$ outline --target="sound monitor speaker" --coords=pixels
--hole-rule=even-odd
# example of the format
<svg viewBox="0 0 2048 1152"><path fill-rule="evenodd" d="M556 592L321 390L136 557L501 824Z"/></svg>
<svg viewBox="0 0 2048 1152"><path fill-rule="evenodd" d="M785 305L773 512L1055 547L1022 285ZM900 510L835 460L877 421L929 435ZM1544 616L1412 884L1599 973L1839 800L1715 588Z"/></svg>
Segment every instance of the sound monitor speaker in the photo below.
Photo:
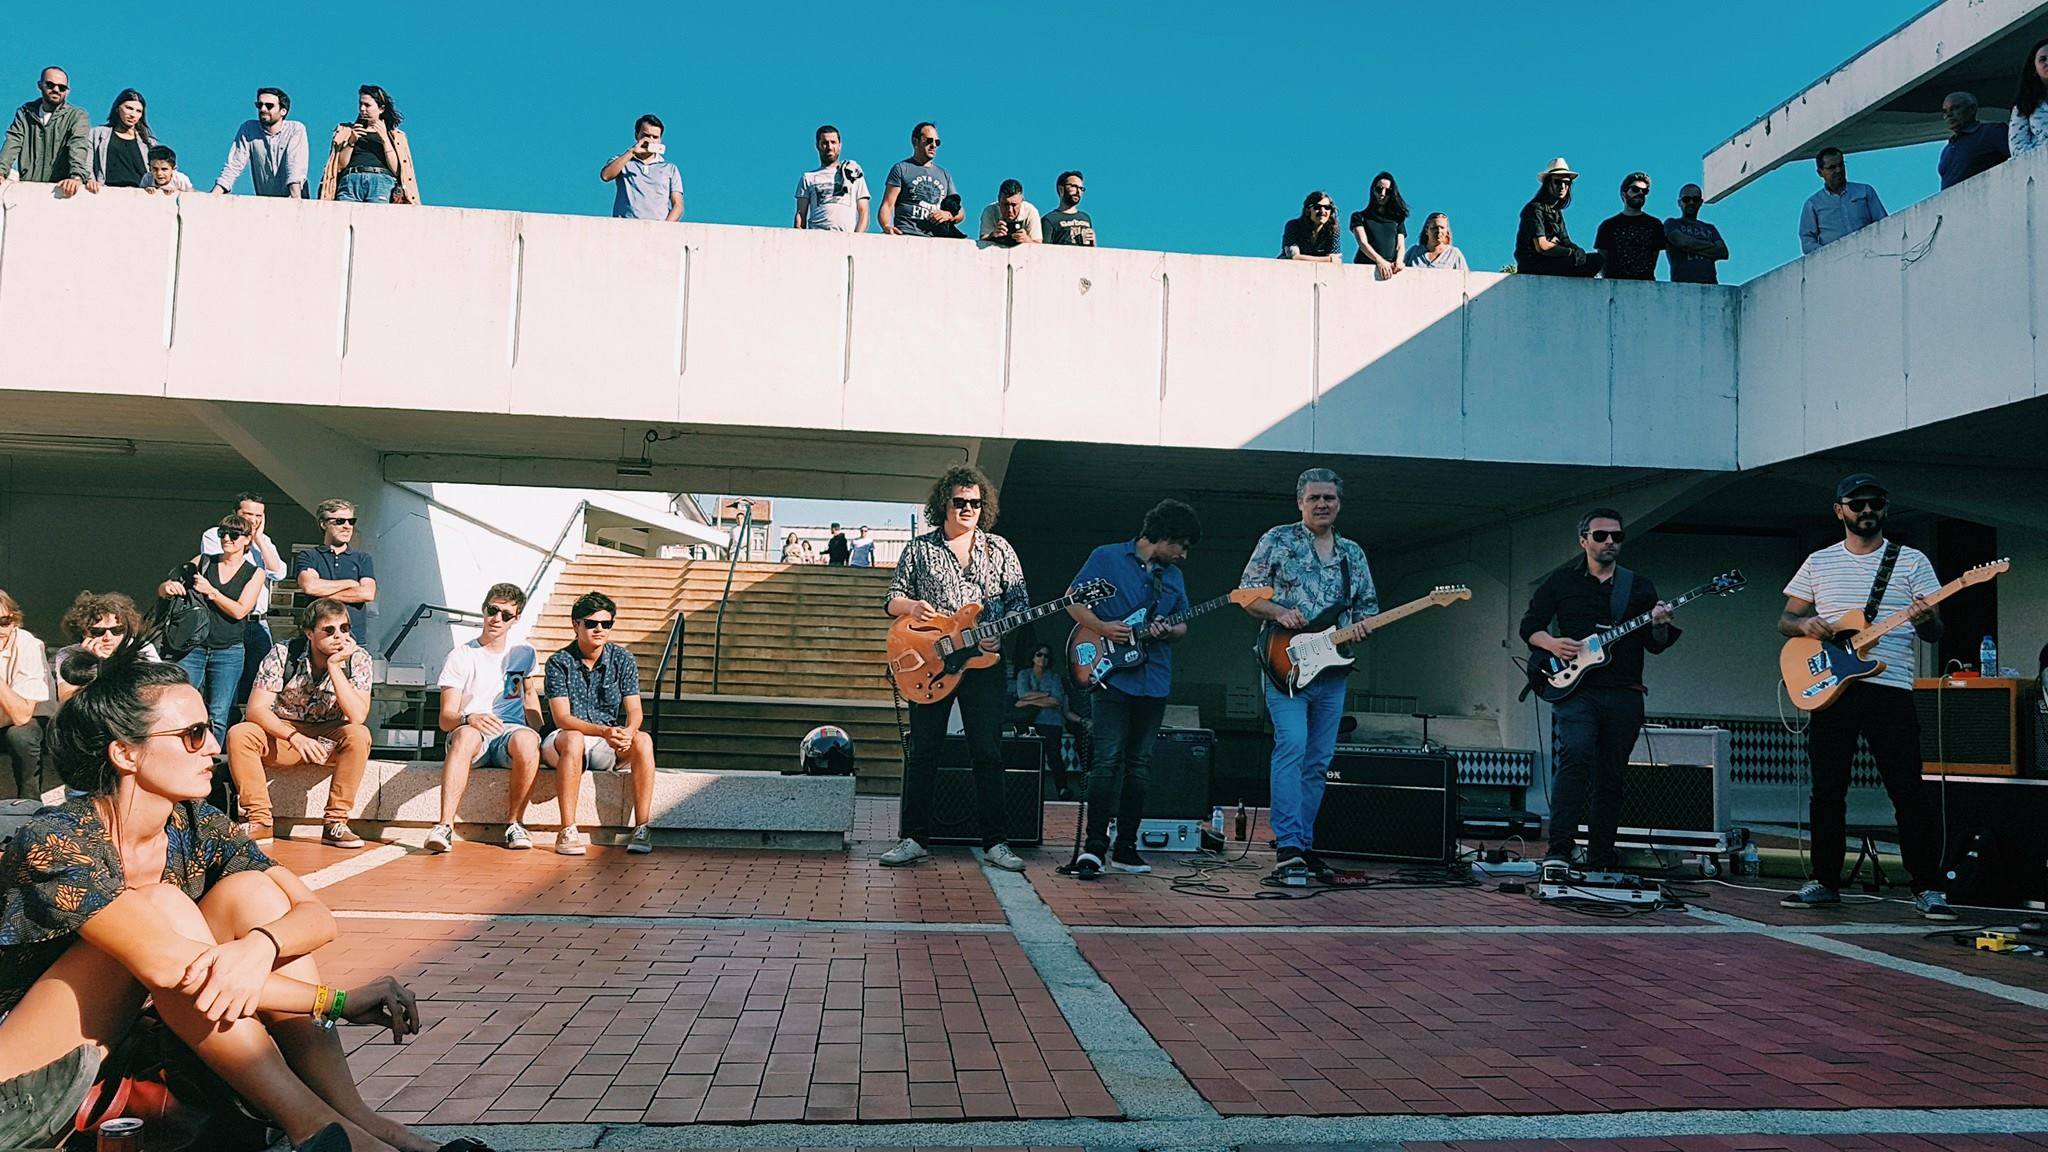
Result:
<svg viewBox="0 0 2048 1152"><path fill-rule="evenodd" d="M1928 809L1942 814L1947 836L1942 863L1948 895L1959 904L2038 909L2048 896L2048 780L1989 777L1965 774L1923 776L1920 795Z"/></svg>
<svg viewBox="0 0 2048 1152"><path fill-rule="evenodd" d="M1458 815L1456 759L1446 754L1339 745L1325 776L1325 791L1313 832L1313 848L1319 855L1426 863L1447 864L1455 858Z"/></svg>
<svg viewBox="0 0 2048 1152"><path fill-rule="evenodd" d="M2019 775L2020 719L2022 700L2032 685L2027 681L1998 677L1916 679L1912 700L1920 725L1923 772L1929 775L1966 775L2011 776Z"/></svg>
<svg viewBox="0 0 2048 1152"><path fill-rule="evenodd" d="M1732 759L1732 732L1721 728L1676 728L1650 725L1643 728L1625 770L1625 790L1619 825L1623 839L1659 839L1662 833L1674 832L1708 834L1723 833L1731 829L1729 788Z"/></svg>
<svg viewBox="0 0 2048 1152"><path fill-rule="evenodd" d="M977 845L981 843L974 778L968 757L964 735L945 737L931 797L931 844ZM1010 845L1039 845L1044 841L1042 783L1045 753L1042 739L1035 735L1003 737L1005 836Z"/></svg>
<svg viewBox="0 0 2048 1152"><path fill-rule="evenodd" d="M1217 742L1214 732L1206 729L1178 729L1162 728L1156 738L1150 763L1144 816L1147 820L1192 821L1198 825L1206 822L1211 814L1211 773Z"/></svg>

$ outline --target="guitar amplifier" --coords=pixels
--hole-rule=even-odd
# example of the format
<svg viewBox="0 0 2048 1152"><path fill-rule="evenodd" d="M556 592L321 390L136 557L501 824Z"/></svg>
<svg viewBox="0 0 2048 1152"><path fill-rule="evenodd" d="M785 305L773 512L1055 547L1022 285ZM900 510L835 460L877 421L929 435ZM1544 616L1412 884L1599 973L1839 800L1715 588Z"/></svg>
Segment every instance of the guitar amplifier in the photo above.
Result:
<svg viewBox="0 0 2048 1152"><path fill-rule="evenodd" d="M1649 724L1643 728L1624 772L1624 796L1617 834L1617 846L1721 856L1731 850L1730 785L1733 734L1722 728L1670 728Z"/></svg>
<svg viewBox="0 0 2048 1152"><path fill-rule="evenodd" d="M1455 859L1458 822L1457 761L1450 755L1340 744L1325 775L1325 791L1313 832L1313 849L1320 855L1445 864Z"/></svg>
<svg viewBox="0 0 2048 1152"><path fill-rule="evenodd" d="M981 842L974 780L963 736L947 736L944 741L931 797L930 844L978 846ZM1042 739L1035 735L1003 737L1005 835L1009 844L1037 846L1043 842L1043 812L1042 781L1045 752Z"/></svg>
<svg viewBox="0 0 2048 1152"><path fill-rule="evenodd" d="M1923 802L1929 809L1943 813L1947 837L1942 860L1948 894L1959 903L1996 907L2041 909L2048 898L2048 780L2003 778L1953 774L1924 776L1920 785Z"/></svg>
<svg viewBox="0 0 2048 1152"><path fill-rule="evenodd" d="M1919 722L1923 774L2013 776L2020 773L2020 720L2023 700L2033 685L2028 681L1999 677L1917 678L1912 699Z"/></svg>
<svg viewBox="0 0 2048 1152"><path fill-rule="evenodd" d="M1211 772L1218 740L1212 730L1161 728L1155 741L1150 765L1144 816L1149 820L1193 821L1197 826L1206 823L1211 813Z"/></svg>

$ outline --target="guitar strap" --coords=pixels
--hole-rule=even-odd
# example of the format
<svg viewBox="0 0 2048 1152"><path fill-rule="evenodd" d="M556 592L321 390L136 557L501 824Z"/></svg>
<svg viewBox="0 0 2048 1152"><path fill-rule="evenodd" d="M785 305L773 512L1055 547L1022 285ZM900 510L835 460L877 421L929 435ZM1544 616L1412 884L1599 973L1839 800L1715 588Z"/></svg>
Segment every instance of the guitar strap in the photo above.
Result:
<svg viewBox="0 0 2048 1152"><path fill-rule="evenodd" d="M1892 540L1887 545L1876 574L1872 590L1864 612L1866 624L1876 621L1881 600L1887 589L1896 562L1901 551L1901 544Z"/></svg>
<svg viewBox="0 0 2048 1152"><path fill-rule="evenodd" d="M1627 609L1633 590L1633 572L1625 567L1617 567L1616 575L1613 583L1609 622L1610 626L1626 619Z"/></svg>

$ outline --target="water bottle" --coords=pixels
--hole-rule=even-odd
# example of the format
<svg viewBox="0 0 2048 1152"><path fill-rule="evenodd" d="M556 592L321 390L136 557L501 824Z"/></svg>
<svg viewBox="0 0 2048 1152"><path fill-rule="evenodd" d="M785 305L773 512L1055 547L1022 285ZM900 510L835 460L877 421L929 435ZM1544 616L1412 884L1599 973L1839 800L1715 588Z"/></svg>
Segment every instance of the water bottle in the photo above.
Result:
<svg viewBox="0 0 2048 1152"><path fill-rule="evenodd" d="M1761 875L1760 866L1760 853L1757 844L1752 840L1745 848L1741 856L1742 872L1744 876L1753 878Z"/></svg>
<svg viewBox="0 0 2048 1152"><path fill-rule="evenodd" d="M1224 812L1222 806L1218 805L1213 808L1211 820L1211 831L1220 840L1224 833Z"/></svg>
<svg viewBox="0 0 2048 1152"><path fill-rule="evenodd" d="M1982 676L1994 676L1998 675L1997 649L1993 635L1986 634L1983 638L1980 648L1979 672Z"/></svg>

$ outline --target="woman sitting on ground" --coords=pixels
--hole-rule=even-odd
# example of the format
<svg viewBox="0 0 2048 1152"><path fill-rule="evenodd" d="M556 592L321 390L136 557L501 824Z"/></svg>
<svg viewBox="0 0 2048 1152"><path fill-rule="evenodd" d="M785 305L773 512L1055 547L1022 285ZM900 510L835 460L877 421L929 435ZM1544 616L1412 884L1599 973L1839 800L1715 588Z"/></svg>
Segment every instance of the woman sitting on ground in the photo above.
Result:
<svg viewBox="0 0 2048 1152"><path fill-rule="evenodd" d="M142 660L132 643L101 664L94 679L59 710L53 736L63 780L86 794L41 811L15 835L0 866L0 1147L50 1146L67 1131L107 1057L152 1003L164 1024L240 1097L283 1129L296 1149L427 1152L437 1145L372 1111L363 1101L332 1023L338 1020L390 1028L395 1043L421 1028L414 995L388 976L342 992L323 986L310 954L336 936L335 919L296 875L274 863L205 800L212 783L212 759L219 751L204 702L177 665Z"/></svg>

